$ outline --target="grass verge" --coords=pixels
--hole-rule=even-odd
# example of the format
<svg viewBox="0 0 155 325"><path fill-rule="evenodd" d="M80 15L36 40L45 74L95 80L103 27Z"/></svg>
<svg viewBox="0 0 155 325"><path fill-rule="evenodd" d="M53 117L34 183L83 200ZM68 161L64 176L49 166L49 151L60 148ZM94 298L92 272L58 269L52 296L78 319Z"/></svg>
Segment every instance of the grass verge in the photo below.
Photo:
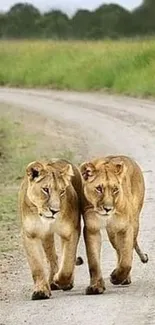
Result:
<svg viewBox="0 0 155 325"><path fill-rule="evenodd" d="M155 96L155 43L153 39L148 41L114 41L92 42L63 42L41 41L2 41L0 44L0 85L31 87L48 87L60 89L70 89L80 91L105 89L120 93L137 96Z"/></svg>
<svg viewBox="0 0 155 325"><path fill-rule="evenodd" d="M0 252L5 252L11 250L17 246L18 246L17 239L17 226L18 222L17 213L17 195L19 183L21 178L23 174L23 170L26 164L31 160L33 151L34 141L30 136L25 135L22 131L22 125L21 125L6 118L1 118L0 123L0 182L1 186L0 191Z"/></svg>
<svg viewBox="0 0 155 325"><path fill-rule="evenodd" d="M19 247L19 220L17 210L17 200L18 192L21 180L24 174L26 165L31 161L38 159L45 159L54 157L58 157L68 159L74 161L74 152L65 148L65 144L69 141L64 137L62 137L63 131L60 126L51 121L49 125L47 121L38 115L27 114L27 112L20 113L20 108L4 106L0 112L1 116L0 123L0 199L0 255L14 250ZM53 129L49 135L49 128ZM59 127L59 132L56 131Z"/></svg>

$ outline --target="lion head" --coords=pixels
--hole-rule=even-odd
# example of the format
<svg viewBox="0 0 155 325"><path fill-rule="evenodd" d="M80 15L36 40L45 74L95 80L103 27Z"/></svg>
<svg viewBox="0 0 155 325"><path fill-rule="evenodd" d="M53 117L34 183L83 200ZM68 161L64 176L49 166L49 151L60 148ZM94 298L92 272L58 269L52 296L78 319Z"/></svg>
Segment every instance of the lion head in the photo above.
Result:
<svg viewBox="0 0 155 325"><path fill-rule="evenodd" d="M44 163L37 161L29 163L26 169L28 181L27 194L28 198L32 205L36 207L39 215L45 218L49 218L54 220L61 209L63 202L66 198L67 187L71 185L71 179L74 174L71 164L67 163L63 164L55 162L48 162Z"/></svg>
<svg viewBox="0 0 155 325"><path fill-rule="evenodd" d="M93 207L95 212L97 212L101 216L108 216L114 213L118 213L124 199L123 195L124 195L123 183L126 173L127 168L123 161L117 158L110 160L102 160L97 164L90 162L84 163L80 166L80 170L83 178L84 188L84 193L87 200Z"/></svg>

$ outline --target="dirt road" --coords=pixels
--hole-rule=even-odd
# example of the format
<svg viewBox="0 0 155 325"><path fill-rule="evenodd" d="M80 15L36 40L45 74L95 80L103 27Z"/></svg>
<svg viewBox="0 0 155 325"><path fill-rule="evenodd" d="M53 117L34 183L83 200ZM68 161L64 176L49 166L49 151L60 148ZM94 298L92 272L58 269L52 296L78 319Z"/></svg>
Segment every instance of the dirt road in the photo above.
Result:
<svg viewBox="0 0 155 325"><path fill-rule="evenodd" d="M27 112L34 111L64 123L64 133L72 129L81 142L81 149L85 148L82 156L86 159L111 153L122 153L134 157L141 165L143 169L146 183L146 197L142 216L139 240L145 252L149 253L149 261L148 265L142 265L137 256L134 256L132 276L132 283L129 287L113 286L109 280L109 276L115 265L115 255L104 232L103 237L102 267L107 289L103 295L97 296L85 296L84 291L89 279L84 248L82 238L79 248L79 253L84 257L85 265L76 268L75 288L70 292L54 292L52 298L47 301L30 301L32 282L27 264L25 259L23 266L19 268L14 259L15 268L17 267L16 276L11 274L8 282L10 295L8 300L1 302L0 319L0 325L43 325L62 325L86 325L90 324L121 325L155 325L155 205L155 102L96 94L83 94L49 91L0 89L0 102L14 104L24 108ZM76 149L80 152L80 146Z"/></svg>

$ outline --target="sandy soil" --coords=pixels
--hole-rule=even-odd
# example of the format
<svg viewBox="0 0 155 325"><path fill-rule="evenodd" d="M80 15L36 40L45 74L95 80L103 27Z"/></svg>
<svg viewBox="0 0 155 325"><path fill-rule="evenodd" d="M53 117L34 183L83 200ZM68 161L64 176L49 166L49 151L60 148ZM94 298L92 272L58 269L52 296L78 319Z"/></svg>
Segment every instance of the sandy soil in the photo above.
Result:
<svg viewBox="0 0 155 325"><path fill-rule="evenodd" d="M155 325L155 282L154 278L155 260L155 224L154 220L155 200L155 187L154 183L155 171L155 102L149 101L97 94L83 94L38 90L15 90L14 89L0 89L0 105L10 104L29 115L34 114L40 114L40 119L47 119L48 123L55 121L61 125L61 135L72 142L65 144L67 148L74 147L78 160L85 160L97 156L113 153L122 153L134 157L141 165L144 173L146 184L146 192L145 203L142 215L139 240L144 249L149 255L149 261L148 265L142 265L136 255L134 259L132 275L132 283L129 287L113 286L109 280L110 273L115 265L115 255L104 232L103 237L102 267L107 289L104 295L96 296L85 296L84 291L89 281L85 252L82 237L79 247L79 253L84 257L85 265L76 268L75 288L70 292L54 292L52 298L47 301L30 301L32 282L29 269L21 247L16 253L6 254L1 262L1 275L0 280L1 296L0 325L17 325L30 324L39 325L58 324L83 325L88 324L125 325L135 324L146 325ZM42 128L43 123L38 123L37 128ZM49 126L48 133L53 132ZM35 118L32 123L36 125Z"/></svg>

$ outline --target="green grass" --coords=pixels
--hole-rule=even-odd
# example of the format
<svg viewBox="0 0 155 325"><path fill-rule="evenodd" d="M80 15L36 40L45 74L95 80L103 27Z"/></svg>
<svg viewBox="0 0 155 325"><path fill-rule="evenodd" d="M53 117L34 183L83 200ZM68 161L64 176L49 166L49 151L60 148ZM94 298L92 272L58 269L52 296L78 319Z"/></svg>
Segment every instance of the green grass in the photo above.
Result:
<svg viewBox="0 0 155 325"><path fill-rule="evenodd" d="M8 116L9 107L5 107L2 111L6 112L0 120L0 197L0 253L11 251L19 246L19 223L17 198L21 180L25 172L25 168L29 162L38 159L46 159L56 157L64 158L75 162L75 153L68 149L65 149L64 145L60 144L59 149L57 144L52 143L52 136L48 135L48 140L47 138L41 129L42 125L40 120L40 130L34 131L30 130L27 124L29 120L24 117L24 119L18 115L18 110L16 110L16 117L12 114ZM50 151L53 156L48 156Z"/></svg>
<svg viewBox="0 0 155 325"><path fill-rule="evenodd" d="M18 224L17 211L17 196L20 180L24 172L25 165L32 159L32 150L34 146L34 140L29 136L25 135L22 131L22 126L18 123L12 121L5 118L1 118L0 123L0 185L1 183L0 192L0 252L4 252L12 250L17 244L17 240L15 240L17 236L17 228Z"/></svg>
<svg viewBox="0 0 155 325"><path fill-rule="evenodd" d="M20 179L23 174L24 170L23 170L26 165L29 161L33 159L33 154L32 154L35 143L34 139L30 136L26 135L22 132L22 124L14 122L3 117L0 121L0 183L6 186L10 186L13 184L17 183L18 179Z"/></svg>
<svg viewBox="0 0 155 325"><path fill-rule="evenodd" d="M62 89L71 89L79 91L94 90L110 90L115 92L138 96L155 96L155 43L153 39L146 41L115 41L93 42L63 42L41 41L1 41L0 46L0 85L32 87L44 87Z"/></svg>
<svg viewBox="0 0 155 325"><path fill-rule="evenodd" d="M19 237L19 231L17 231L18 227L17 208L17 191L11 189L10 194L7 190L6 193L0 193L0 253L6 252L10 251L14 249L18 246L19 242L17 242L17 238Z"/></svg>

